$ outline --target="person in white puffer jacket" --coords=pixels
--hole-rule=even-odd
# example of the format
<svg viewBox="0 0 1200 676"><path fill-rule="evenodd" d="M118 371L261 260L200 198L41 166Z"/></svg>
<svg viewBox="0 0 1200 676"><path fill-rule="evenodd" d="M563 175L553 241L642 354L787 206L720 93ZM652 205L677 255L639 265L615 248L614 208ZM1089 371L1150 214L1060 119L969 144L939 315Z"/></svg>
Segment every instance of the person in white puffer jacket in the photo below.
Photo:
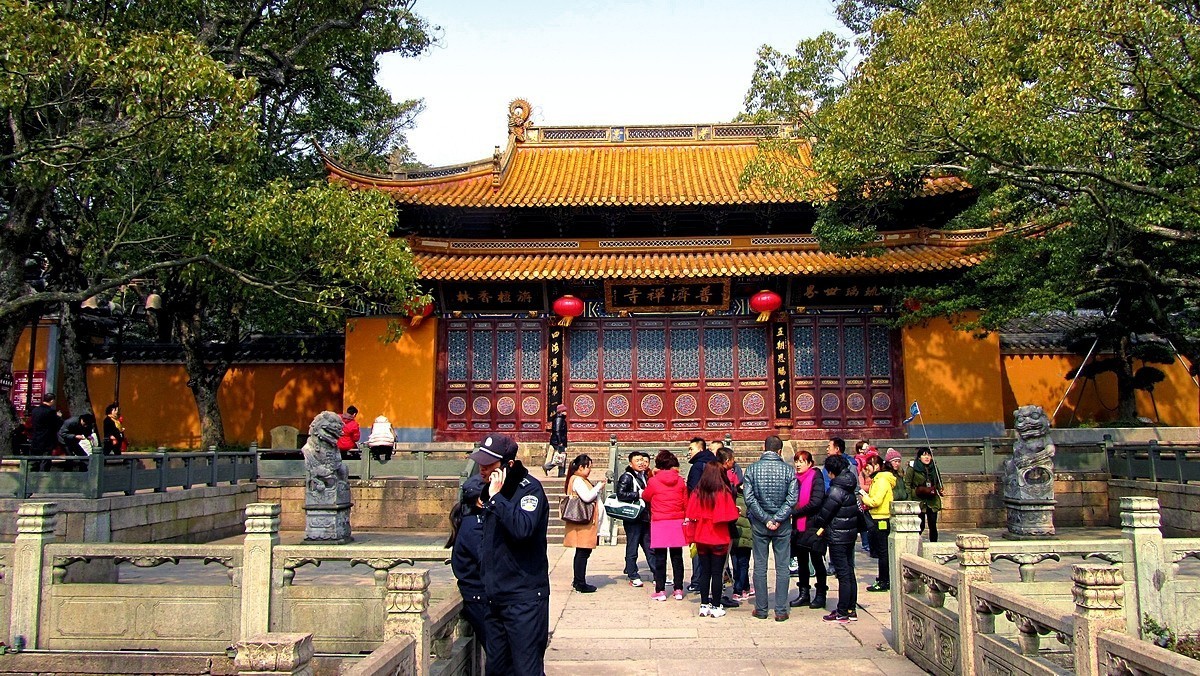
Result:
<svg viewBox="0 0 1200 676"><path fill-rule="evenodd" d="M380 414L374 421L367 443L374 458L381 461L390 461L394 449L395 435L392 425L386 416Z"/></svg>

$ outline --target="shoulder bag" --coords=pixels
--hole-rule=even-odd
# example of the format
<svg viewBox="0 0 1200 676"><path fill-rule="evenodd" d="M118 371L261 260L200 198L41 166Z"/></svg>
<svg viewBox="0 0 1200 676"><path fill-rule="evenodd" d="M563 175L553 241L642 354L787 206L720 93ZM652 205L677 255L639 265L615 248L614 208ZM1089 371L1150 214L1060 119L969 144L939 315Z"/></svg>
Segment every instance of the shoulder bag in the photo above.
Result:
<svg viewBox="0 0 1200 676"><path fill-rule="evenodd" d="M625 520L636 520L641 516L645 508L645 503L640 499L633 503L625 502L620 501L615 494L611 494L605 500L603 504L605 511L610 518Z"/></svg>
<svg viewBox="0 0 1200 676"><path fill-rule="evenodd" d="M593 503L584 503L575 493L562 498L560 502L560 514L563 521L568 523L579 524L589 524L593 521L595 504Z"/></svg>

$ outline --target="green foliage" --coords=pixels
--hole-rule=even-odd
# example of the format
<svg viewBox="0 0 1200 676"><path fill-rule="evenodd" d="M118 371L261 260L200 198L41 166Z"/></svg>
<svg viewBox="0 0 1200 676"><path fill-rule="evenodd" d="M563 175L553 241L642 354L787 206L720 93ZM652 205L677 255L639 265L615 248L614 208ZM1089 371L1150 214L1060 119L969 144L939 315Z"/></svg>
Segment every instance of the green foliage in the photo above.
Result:
<svg viewBox="0 0 1200 676"><path fill-rule="evenodd" d="M1157 646L1167 649L1193 659L1200 660L1200 632L1180 636L1167 626L1160 624L1148 614L1143 614L1142 632L1145 637Z"/></svg>
<svg viewBox="0 0 1200 676"><path fill-rule="evenodd" d="M190 37L171 31L111 31L64 17L55 7L0 0L0 93L0 112L7 122L0 136L0 216L4 233L0 247L0 259L18 261L37 255L49 259L50 288L41 294L10 277L0 281L0 321L31 307L70 299L76 302L93 292L87 281L103 274L116 286L141 267L179 264L153 253L152 242L176 237L180 226L167 220L175 204L189 195L204 194L220 200L230 182L230 167L253 161L258 154L252 108L254 83L235 79L222 64L208 57Z"/></svg>
<svg viewBox="0 0 1200 676"><path fill-rule="evenodd" d="M396 214L383 196L336 189L326 183L312 141L351 152L350 162L379 169L391 159L413 162L402 135L422 106L419 101L394 102L375 80L381 53L417 54L431 46L435 30L411 12L412 0L305 2L282 0L248 3L232 0L28 2L0 0L0 110L6 122L0 136L0 319L0 361L10 360L14 336L30 315L74 306L91 295L142 279L161 290L188 358L189 379L201 410L206 445L222 441L215 395L230 356L206 361L203 346L213 339L231 346L244 330L289 330L339 326L346 308L406 303L419 294L407 245L389 238ZM44 290L22 278L27 260L49 261ZM0 429L11 424L11 411L0 410Z"/></svg>
<svg viewBox="0 0 1200 676"><path fill-rule="evenodd" d="M254 296L269 292L264 303L279 305L271 300L280 296L310 308L316 317L334 317L340 324L345 308L380 303L398 306L421 294L415 286L417 275L406 241L388 236L395 224L395 213L389 198L381 192L353 192L321 182L297 191L284 181L271 182L231 212L223 235L210 251L230 272L254 270L253 280L247 276L237 288ZM253 325L261 330L286 328L282 326L266 326L261 319Z"/></svg>
<svg viewBox="0 0 1200 676"><path fill-rule="evenodd" d="M746 114L740 119L751 120L800 120L809 116L822 102L834 100L842 92L849 69L847 59L849 44L846 40L830 32L824 32L814 38L801 41L793 54L783 54L767 44L759 49L750 88L745 100Z"/></svg>
<svg viewBox="0 0 1200 676"><path fill-rule="evenodd" d="M1066 5L1045 0L841 0L837 14L858 35L858 62L846 72L847 57L827 35L801 42L793 57L763 48L746 101L748 114L799 119L801 136L814 139L813 150L787 152L769 145L743 177L813 195L822 206L816 234L830 250L859 255L873 230L889 222L886 208L872 214L854 206L860 195L873 200L912 199L922 177L950 174L962 176L974 186L978 201L951 221L949 228L1005 228L1010 232L987 249L988 258L959 279L926 288L899 288L898 297L917 299L908 322L935 316L958 316L962 329L990 331L1019 316L1080 308L1104 309L1122 333L1154 333L1167 338L1194 364L1200 361L1200 325L1196 321L1200 263L1200 65L1200 22L1189 7L1165 0L1084 0ZM1149 383L1154 374L1147 372L1138 382Z"/></svg>

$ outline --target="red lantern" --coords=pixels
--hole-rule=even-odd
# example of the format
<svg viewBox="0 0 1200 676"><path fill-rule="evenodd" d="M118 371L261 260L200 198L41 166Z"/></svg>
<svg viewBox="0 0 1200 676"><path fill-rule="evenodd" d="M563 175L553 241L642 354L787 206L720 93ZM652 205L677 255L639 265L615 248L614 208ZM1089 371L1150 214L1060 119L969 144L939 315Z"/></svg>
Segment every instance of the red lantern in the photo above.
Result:
<svg viewBox="0 0 1200 676"><path fill-rule="evenodd" d="M782 298L775 292L768 290L762 290L753 296L750 300L750 306L753 311L758 313L757 322L765 322L769 320L771 314L777 310L782 306Z"/></svg>
<svg viewBox="0 0 1200 676"><path fill-rule="evenodd" d="M553 311L563 318L557 323L561 326L569 326L574 318L583 314L584 310L584 302L576 297L568 294L561 297L556 300L553 305Z"/></svg>
<svg viewBox="0 0 1200 676"><path fill-rule="evenodd" d="M415 328L421 324L424 318L428 317L433 313L434 307L432 303L426 303L423 307L412 309L410 309L410 327Z"/></svg>

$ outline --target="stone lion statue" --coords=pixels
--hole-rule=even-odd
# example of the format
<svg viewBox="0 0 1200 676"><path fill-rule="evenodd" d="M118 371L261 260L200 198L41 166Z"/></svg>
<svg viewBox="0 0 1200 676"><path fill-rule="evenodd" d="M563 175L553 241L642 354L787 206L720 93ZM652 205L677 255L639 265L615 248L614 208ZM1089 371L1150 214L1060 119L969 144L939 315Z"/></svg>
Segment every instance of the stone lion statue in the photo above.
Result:
<svg viewBox="0 0 1200 676"><path fill-rule="evenodd" d="M302 450L304 455L308 492L318 495L327 491L335 491L339 482L348 482L348 473L336 444L342 433L343 425L340 415L330 411L324 411L314 418L309 429L309 437Z"/></svg>
<svg viewBox="0 0 1200 676"><path fill-rule="evenodd" d="M1014 410L1015 426L1018 438L1014 444L1012 457L1004 463L1004 490L1006 498L1022 499L1049 500L1053 498L1053 459L1056 449L1049 436L1050 420L1041 406L1027 405Z"/></svg>

